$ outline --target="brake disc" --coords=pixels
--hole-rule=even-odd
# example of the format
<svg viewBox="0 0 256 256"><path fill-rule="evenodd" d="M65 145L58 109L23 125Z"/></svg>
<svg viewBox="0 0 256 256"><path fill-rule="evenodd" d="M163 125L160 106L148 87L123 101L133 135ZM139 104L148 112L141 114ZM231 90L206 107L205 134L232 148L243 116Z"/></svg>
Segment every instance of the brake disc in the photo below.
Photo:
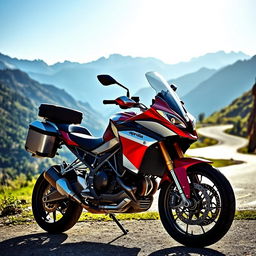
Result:
<svg viewBox="0 0 256 256"><path fill-rule="evenodd" d="M201 184L207 189L210 200L210 207L209 212L206 218L201 225L208 225L212 223L218 216L220 212L221 206L219 194L217 192L214 188L207 184ZM215 203L213 199L215 199L216 202Z"/></svg>
<svg viewBox="0 0 256 256"><path fill-rule="evenodd" d="M207 187L203 186L206 184L198 184L196 183L192 185L195 191L193 196L196 197L195 200L193 200L196 205L192 209L187 207L183 207L177 208L175 210L177 215L180 220L187 224L192 225L201 225L206 221L211 208L211 199L208 193L207 192Z"/></svg>

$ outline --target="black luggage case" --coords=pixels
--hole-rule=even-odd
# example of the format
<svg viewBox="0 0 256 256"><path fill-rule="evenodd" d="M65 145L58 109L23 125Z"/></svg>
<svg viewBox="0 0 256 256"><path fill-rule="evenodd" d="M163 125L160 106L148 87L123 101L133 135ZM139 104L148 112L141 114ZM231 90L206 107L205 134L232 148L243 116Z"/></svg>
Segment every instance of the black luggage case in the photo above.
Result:
<svg viewBox="0 0 256 256"><path fill-rule="evenodd" d="M75 124L81 124L83 116L82 112L68 108L63 107L55 105L47 104L41 104L39 108L39 112L38 115L48 120L56 123Z"/></svg>

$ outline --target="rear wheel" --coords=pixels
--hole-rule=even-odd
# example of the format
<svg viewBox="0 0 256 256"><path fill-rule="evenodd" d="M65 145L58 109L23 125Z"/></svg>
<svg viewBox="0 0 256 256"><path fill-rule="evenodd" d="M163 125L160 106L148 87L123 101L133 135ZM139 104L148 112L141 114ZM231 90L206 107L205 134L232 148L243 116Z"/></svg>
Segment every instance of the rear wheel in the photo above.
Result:
<svg viewBox="0 0 256 256"><path fill-rule="evenodd" d="M49 203L45 203L43 200L44 198L55 190L44 178L43 174L41 174L36 183L33 191L32 200L32 206L33 214L37 223L41 228L50 233L61 233L73 227L78 220L80 216L82 211L82 207L76 203L67 199L57 201Z"/></svg>
<svg viewBox="0 0 256 256"><path fill-rule="evenodd" d="M191 199L194 204L190 207L179 206L180 199L179 194L174 183L165 183L160 192L159 199L159 211L161 220L163 225L172 238L181 243L187 246L194 247L203 247L214 243L221 239L228 231L233 221L235 210L235 197L231 185L224 175L209 165L201 164L203 165L196 165L188 169L188 175L191 192Z"/></svg>

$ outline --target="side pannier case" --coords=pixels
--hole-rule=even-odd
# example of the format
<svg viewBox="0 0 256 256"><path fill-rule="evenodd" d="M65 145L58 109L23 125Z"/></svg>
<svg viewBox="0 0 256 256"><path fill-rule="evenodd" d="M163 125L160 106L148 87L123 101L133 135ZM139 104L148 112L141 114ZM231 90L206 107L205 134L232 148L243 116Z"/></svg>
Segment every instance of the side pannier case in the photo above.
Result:
<svg viewBox="0 0 256 256"><path fill-rule="evenodd" d="M48 157L52 158L55 156L58 146L59 141L58 140L58 132L56 128L54 126L47 122L46 122L35 121L30 124L26 141L25 148L28 152L32 153L33 156L40 157Z"/></svg>

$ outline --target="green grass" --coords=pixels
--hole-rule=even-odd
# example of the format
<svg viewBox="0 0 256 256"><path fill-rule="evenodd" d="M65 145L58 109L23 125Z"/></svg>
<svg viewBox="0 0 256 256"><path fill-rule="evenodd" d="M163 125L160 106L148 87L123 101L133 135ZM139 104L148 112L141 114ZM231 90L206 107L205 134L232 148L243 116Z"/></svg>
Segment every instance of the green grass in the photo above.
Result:
<svg viewBox="0 0 256 256"><path fill-rule="evenodd" d="M22 214L15 215L11 216L3 217L0 218L0 223L4 225L17 225L24 224L35 223L32 212L31 210L27 210L22 212ZM130 220L159 220L160 218L159 213L157 212L144 212L144 213L122 214L118 214L116 215L117 219L129 221ZM84 212L83 212L79 220L79 222L95 221L112 221L110 217L108 215L102 214L95 214ZM256 220L256 210L240 210L235 212L235 220Z"/></svg>
<svg viewBox="0 0 256 256"><path fill-rule="evenodd" d="M116 214L116 217L120 220L156 220L160 219L159 214L158 212L143 212L141 213L130 213ZM94 214L86 212L83 212L79 220L80 221L110 221L111 219L108 215L104 214Z"/></svg>
<svg viewBox="0 0 256 256"><path fill-rule="evenodd" d="M236 211L235 218L237 220L256 220L256 210L239 210L241 211Z"/></svg>
<svg viewBox="0 0 256 256"><path fill-rule="evenodd" d="M232 159L216 159L206 158L202 157L192 156L193 157L191 158L196 158L208 160L212 162L212 166L216 168L224 167L227 166L231 165L242 164L243 162L244 161L240 161ZM190 155L185 155L185 157L192 157Z"/></svg>
<svg viewBox="0 0 256 256"><path fill-rule="evenodd" d="M25 200L25 202L26 202L24 207L26 207L30 205L31 203L32 193L34 185L36 181L34 178L32 181L27 184L28 185L20 188L14 188L14 189L10 186L0 186L0 205L4 199L7 198L13 197L17 200ZM1 206L0 208L1 210Z"/></svg>
<svg viewBox="0 0 256 256"><path fill-rule="evenodd" d="M228 159L207 159L213 162L212 166L213 165L216 168L228 166L232 165L241 164L244 162L242 161L241 161L230 159L226 160Z"/></svg>

